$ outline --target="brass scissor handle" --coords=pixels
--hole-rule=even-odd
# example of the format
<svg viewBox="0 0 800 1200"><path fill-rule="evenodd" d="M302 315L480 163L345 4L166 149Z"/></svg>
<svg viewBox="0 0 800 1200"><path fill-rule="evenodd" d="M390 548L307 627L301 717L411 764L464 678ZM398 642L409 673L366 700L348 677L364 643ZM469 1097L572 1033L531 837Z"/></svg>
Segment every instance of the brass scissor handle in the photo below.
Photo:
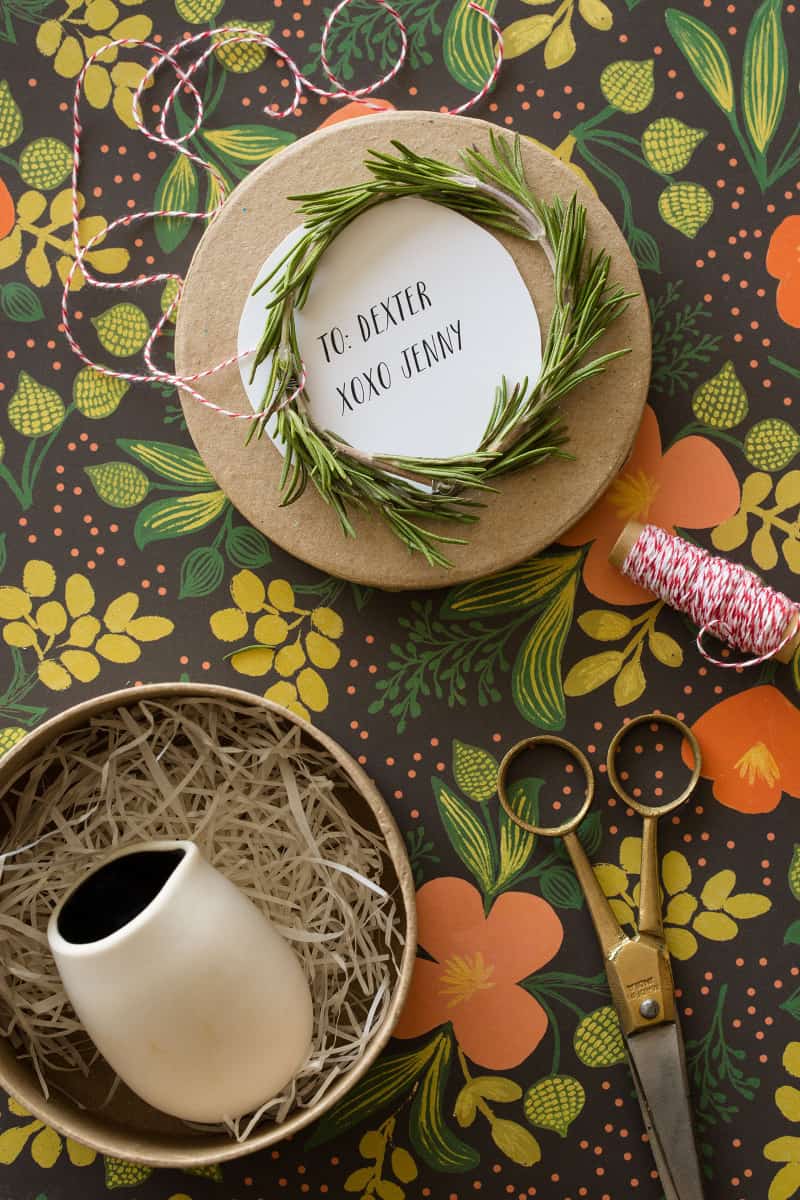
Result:
<svg viewBox="0 0 800 1200"><path fill-rule="evenodd" d="M644 817L658 818L675 810L686 802L694 790L700 777L702 757L698 741L691 729L684 722L673 716L661 713L648 713L627 720L614 736L609 746L607 754L607 770L609 781L620 799L633 810ZM620 781L616 765L616 753L621 743L633 729L641 725L651 723L666 724L678 730L691 747L693 758L693 768L691 776L686 786L678 796L660 805L646 805L637 800L628 793Z"/></svg>
<svg viewBox="0 0 800 1200"><path fill-rule="evenodd" d="M510 748L499 765L497 787L501 805L511 820L527 831L540 836L561 837L577 829L589 811L594 795L594 777L591 765L585 754L574 744L556 735L544 734L524 739ZM692 730L682 721L671 715L653 712L628 719L613 737L607 752L607 770L609 782L621 800L642 817L658 818L675 810L686 802L694 790L700 777L702 758L699 744ZM544 826L531 824L513 811L507 795L507 779L511 764L522 752L540 745L552 745L562 750L581 766L585 779L585 795L579 810L568 820L557 826ZM677 730L689 744L693 757L693 767L690 779L678 796L658 805L645 805L628 793L620 780L616 764L616 753L622 741L638 726L651 723L669 725Z"/></svg>
<svg viewBox="0 0 800 1200"><path fill-rule="evenodd" d="M497 790L501 805L511 820L529 832L543 836L554 837L564 836L577 828L588 812L594 796L594 778L591 765L585 754L575 745L567 740L554 735L544 734L525 739L510 748L502 760L498 771ZM585 796L580 808L575 815L560 825L549 827L530 824L513 811L507 796L506 783L509 769L512 763L521 753L538 745L551 745L561 749L581 766L585 777Z"/></svg>

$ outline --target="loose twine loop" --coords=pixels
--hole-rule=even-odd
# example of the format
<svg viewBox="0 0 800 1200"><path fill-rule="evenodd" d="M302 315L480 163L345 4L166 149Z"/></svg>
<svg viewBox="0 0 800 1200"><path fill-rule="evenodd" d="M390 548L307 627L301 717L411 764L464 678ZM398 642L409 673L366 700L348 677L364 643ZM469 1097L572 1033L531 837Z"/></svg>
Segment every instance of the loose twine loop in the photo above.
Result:
<svg viewBox="0 0 800 1200"><path fill-rule="evenodd" d="M192 375L180 376L160 368L153 360L153 346L181 300L183 278L173 271L139 276L135 279L110 281L92 275L86 258L95 246L117 228L157 217L209 220L216 216L228 196L228 185L214 165L187 147L186 143L202 128L205 107L192 78L218 48L243 43L255 43L276 54L278 65L287 68L295 87L291 102L279 113L266 106L263 111L274 120L284 120L295 111L305 90L323 98L355 100L381 112L384 108L366 98L394 79L407 59L408 34L400 13L386 0L374 0L394 21L401 37L397 61L381 78L359 89L348 89L331 68L328 56L328 43L336 18L353 0L340 0L326 19L321 38L321 64L331 88L320 87L311 81L280 45L262 31L230 25L222 30L206 30L176 42L167 51L150 40L130 38L111 40L88 56L76 81L73 103L73 157L71 181L73 262L64 282L61 304L62 330L73 353L86 365L104 376L134 383L165 383L174 385L198 403L223 416L248 422L262 420L264 413L231 411L213 402L192 385L255 353L255 346ZM80 233L81 198L77 186L82 157L80 107L87 70L110 48L144 48L152 52L151 63L132 98L132 112L137 129L148 139L186 157L213 177L221 200L212 208L199 211L153 209L118 216L83 245ZM151 284L175 282L177 291L149 335L143 353L147 373L124 372L94 361L82 349L72 329L69 312L70 286L78 269L89 286L111 291L125 291ZM162 109L156 129L146 127L142 113L142 94L165 65L173 70L177 79ZM495 18L475 1L468 6L488 22L495 36L495 61L486 82L478 92L458 107L447 110L450 115L463 114L483 99L496 82L503 60L503 38ZM173 137L165 129L179 93L189 93L197 111L192 126L186 133ZM205 41L211 43L186 66L179 65L178 56ZM304 370L293 392L285 397L288 404L302 392L306 381Z"/></svg>
<svg viewBox="0 0 800 1200"><path fill-rule="evenodd" d="M627 555L621 569L634 583L652 592L670 606L687 615L699 629L696 641L698 651L709 662L719 667L734 668L758 665L779 653L796 634L800 620L800 609L789 597L765 584L752 572L742 565L716 556L654 525L646 525ZM736 648L754 657L744 661L724 661L713 657L704 649L703 638L709 633L728 642Z"/></svg>

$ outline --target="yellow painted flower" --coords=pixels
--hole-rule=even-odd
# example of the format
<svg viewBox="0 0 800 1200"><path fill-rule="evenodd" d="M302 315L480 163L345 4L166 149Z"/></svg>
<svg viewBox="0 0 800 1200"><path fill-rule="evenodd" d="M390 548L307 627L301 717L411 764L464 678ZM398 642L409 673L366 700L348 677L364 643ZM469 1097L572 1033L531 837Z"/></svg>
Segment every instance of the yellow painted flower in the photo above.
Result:
<svg viewBox="0 0 800 1200"><path fill-rule="evenodd" d="M663 917L667 944L673 957L684 960L693 956L698 950L697 935L713 941L731 941L738 933L737 921L754 918L769 911L773 904L768 897L755 893L734 893L736 875L731 869L725 869L710 876L703 885L699 898L690 892L693 877L689 862L681 852L669 851L662 857L661 878L667 902ZM620 925L636 927L634 911L639 901L639 882L630 890L630 878L640 873L642 845L641 837L626 837L620 847L619 864L597 864L595 873Z"/></svg>
<svg viewBox="0 0 800 1200"><path fill-rule="evenodd" d="M800 1136L785 1135L771 1141L764 1146L763 1155L769 1161L783 1164L772 1180L768 1194L768 1200L788 1200L800 1190ZM784 1085L777 1088L774 1097L776 1105L786 1119L796 1124L800 1122L800 1089L791 1085ZM787 1044L782 1059L784 1067L793 1078L800 1078L800 1041L792 1041Z"/></svg>
<svg viewBox="0 0 800 1200"><path fill-rule="evenodd" d="M173 622L164 616L137 616L140 602L137 593L123 593L108 605L101 619L94 615L96 596L90 580L76 572L67 578L62 601L53 597L58 579L52 565L41 560L29 560L24 569L21 587L9 586L0 587L0 620L4 643L20 650L32 650L36 657L38 679L50 690L63 691L74 682L91 683L100 673L102 660L121 664L136 662L141 656L141 643L163 639L174 630Z"/></svg>
<svg viewBox="0 0 800 1200"><path fill-rule="evenodd" d="M515 58L544 43L544 65L547 70L557 69L571 60L576 50L576 42L573 30L573 19L575 11L575 0L562 0L549 12L541 12L520 19L503 29L503 45L505 58ZM613 26L613 13L604 0L578 0L578 12L585 23L595 30L606 32ZM527 4L547 5L551 0L523 0Z"/></svg>
<svg viewBox="0 0 800 1200"><path fill-rule="evenodd" d="M6 1165L14 1163L28 1145L32 1159L39 1167L47 1169L53 1167L65 1151L69 1160L74 1166L83 1167L91 1165L97 1157L96 1151L69 1138L64 1138L42 1121L34 1117L13 1098L8 1098L7 1105L10 1113L23 1119L23 1123L9 1126L0 1133L0 1164Z"/></svg>
<svg viewBox="0 0 800 1200"><path fill-rule="evenodd" d="M114 0L67 0L65 11L60 17L45 21L39 27L36 40L37 48L42 55L53 59L53 68L58 75L71 80L78 75L88 57L111 41L124 38L149 39L153 26L152 19L142 13L120 18L120 10ZM119 119L130 128L135 128L132 113L132 95L146 73L146 66L138 62L118 61L120 48L114 47L100 55L87 70L84 87L87 100L95 109L104 109L110 100ZM122 0L126 8L142 4L145 0Z"/></svg>
<svg viewBox="0 0 800 1200"><path fill-rule="evenodd" d="M0 270L13 266L22 256L25 234L33 240L25 258L25 271L30 282L37 287L46 287L52 280L51 257L55 256L55 269L62 282L66 279L74 258L71 233L72 214L70 188L65 188L56 195L50 203L46 221L47 200L41 192L34 190L25 191L16 202L16 223L6 237L0 239ZM130 259L128 249L118 248L95 248L86 255L87 262L97 273L115 275L124 271ZM80 219L79 234L83 244L106 228L107 222L103 216L98 215ZM85 284L82 272L79 268L74 274L71 285L72 290L78 290ZM79 212L85 207L85 198L79 193Z"/></svg>
<svg viewBox="0 0 800 1200"><path fill-rule="evenodd" d="M249 570L241 570L232 579L229 587L234 606L215 611L210 618L211 631L218 640L229 643L247 640L247 644L231 652L228 657L235 671L240 674L260 678L272 672L278 677L264 693L267 698L309 720L310 712L322 712L330 702L328 688L320 672L334 668L339 661L341 650L336 641L342 636L344 626L341 616L328 606L309 609L298 606L293 588L287 580L274 579L266 586L256 574Z"/></svg>

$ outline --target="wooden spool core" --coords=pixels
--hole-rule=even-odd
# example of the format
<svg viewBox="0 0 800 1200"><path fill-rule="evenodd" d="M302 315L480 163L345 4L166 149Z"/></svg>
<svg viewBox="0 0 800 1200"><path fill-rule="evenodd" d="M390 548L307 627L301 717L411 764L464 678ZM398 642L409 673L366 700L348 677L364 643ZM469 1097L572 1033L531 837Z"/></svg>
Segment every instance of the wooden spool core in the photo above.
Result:
<svg viewBox="0 0 800 1200"><path fill-rule="evenodd" d="M641 523L634 521L628 521L609 553L609 561L621 571L630 551L643 531L644 527ZM800 618L796 614L785 627L782 636L786 636L792 629L792 635L787 643L773 657L786 664L791 662L800 645Z"/></svg>

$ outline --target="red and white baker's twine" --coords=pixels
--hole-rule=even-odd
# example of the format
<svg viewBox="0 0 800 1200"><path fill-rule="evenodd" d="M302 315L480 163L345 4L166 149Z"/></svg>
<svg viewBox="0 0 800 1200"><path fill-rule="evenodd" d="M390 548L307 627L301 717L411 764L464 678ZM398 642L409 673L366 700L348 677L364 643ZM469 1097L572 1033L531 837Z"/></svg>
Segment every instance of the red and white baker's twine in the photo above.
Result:
<svg viewBox="0 0 800 1200"><path fill-rule="evenodd" d="M685 614L698 626L697 646L702 656L715 665L728 668L756 665L778 654L797 632L800 609L789 597L764 584L744 566L715 556L656 526L646 525L626 557L620 569L636 584L653 593L672 607ZM754 656L746 661L724 661L711 657L702 644L707 632Z"/></svg>
<svg viewBox="0 0 800 1200"><path fill-rule="evenodd" d="M179 302L183 279L173 272L141 275L131 280L102 280L93 275L86 259L96 245L116 229L157 217L209 220L217 214L227 196L227 185L215 166L187 148L186 142L203 126L204 110L201 96L192 78L216 49L240 43L255 43L274 53L292 76L294 92L291 102L280 113L267 106L263 111L274 120L285 119L296 110L304 90L329 99L358 101L379 112L384 108L365 99L395 78L407 58L408 42L406 27L398 11L386 0L374 0L394 21L401 35L397 62L381 78L364 87L349 90L334 74L328 58L328 42L336 18L352 0L340 0L326 19L321 38L321 63L331 89L321 88L308 79L282 47L261 30L234 26L204 31L179 41L166 50L151 41L131 38L115 39L98 48L87 58L76 81L73 104L72 231L74 261L64 282L61 306L62 329L73 352L85 364L105 376L135 383L170 383L209 409L232 419L248 421L263 419L260 412L234 412L214 403L192 385L254 353L253 349L234 355L204 370L182 378L160 368L152 360L154 344ZM138 130L148 139L188 158L214 178L221 199L214 208L197 211L153 209L118 216L83 245L80 230L81 197L78 188L83 127L80 118L80 105L87 71L109 48L144 48L152 52L151 64L132 97L133 117ZM79 269L88 285L111 291L123 291L175 280L177 293L151 332L143 351L147 373L124 372L92 360L81 348L71 326L69 308L71 282ZM155 131L146 127L142 114L142 93L165 64L175 72L176 82L164 105ZM495 62L484 86L464 103L447 111L454 115L463 113L483 99L497 80L503 58L503 39L498 24L490 13L473 1L469 6L490 24L496 39ZM193 125L184 135L171 137L165 129L176 99L181 92L188 93L197 109ZM177 59L203 40L210 44L184 68ZM305 385L304 374L293 393L283 401L289 403Z"/></svg>

